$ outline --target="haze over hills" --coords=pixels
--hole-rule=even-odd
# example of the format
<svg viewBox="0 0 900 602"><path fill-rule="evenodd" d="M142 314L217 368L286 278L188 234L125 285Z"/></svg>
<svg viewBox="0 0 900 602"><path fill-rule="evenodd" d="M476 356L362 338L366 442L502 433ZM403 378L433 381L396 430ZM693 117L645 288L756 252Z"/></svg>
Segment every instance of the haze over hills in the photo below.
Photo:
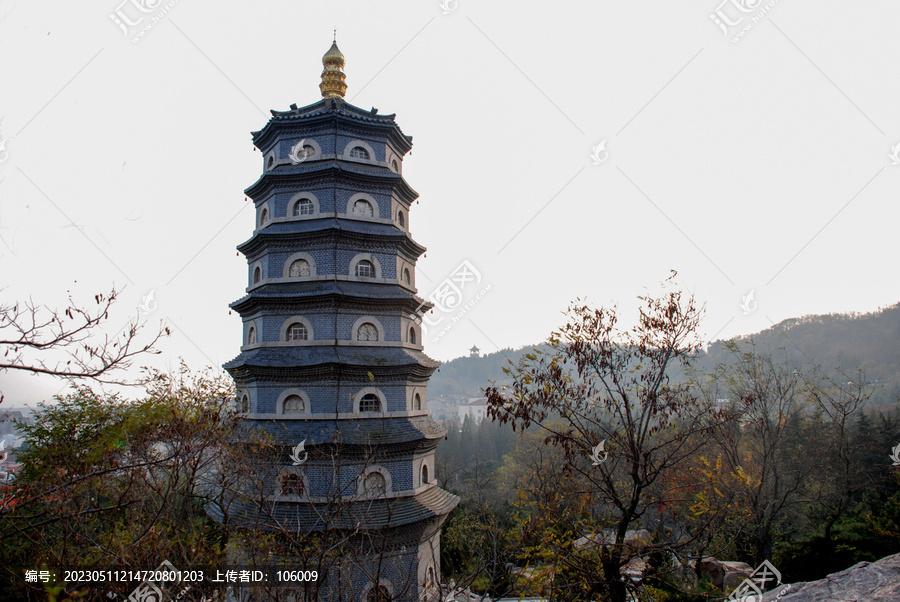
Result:
<svg viewBox="0 0 900 602"><path fill-rule="evenodd" d="M869 313L834 314L807 316L785 320L776 325L757 334L740 337L733 340L744 346L752 341L759 351L783 349L791 361L800 365L818 365L827 370L840 369L850 374L862 369L867 381L877 381L895 402L900 396L900 302L891 306ZM710 345L707 351L708 362L712 364L726 361L730 354L721 340Z"/></svg>
<svg viewBox="0 0 900 602"><path fill-rule="evenodd" d="M755 344L757 352L784 355L798 367L820 366L827 372L837 369L853 374L862 369L867 380L878 383L874 403L881 404L897 403L900 399L900 302L891 306L869 313L832 314L807 316L785 320L762 332L731 339L744 350ZM434 398L441 395L460 395L477 396L492 381L500 382L507 378L502 369L511 359L514 363L523 355L536 347L546 349L546 343L515 349L506 349L482 356L461 357L444 363L429 381L429 398ZM729 341L714 341L701 356L699 366L712 369L717 363L726 363L733 357L726 345Z"/></svg>

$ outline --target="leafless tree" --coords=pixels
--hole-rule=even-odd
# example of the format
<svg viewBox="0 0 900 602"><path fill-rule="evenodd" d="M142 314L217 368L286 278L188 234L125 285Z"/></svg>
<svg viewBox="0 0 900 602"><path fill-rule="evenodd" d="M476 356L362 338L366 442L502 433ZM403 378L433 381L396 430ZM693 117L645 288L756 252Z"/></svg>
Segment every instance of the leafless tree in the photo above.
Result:
<svg viewBox="0 0 900 602"><path fill-rule="evenodd" d="M874 385L866 380L865 373L861 369L852 375L838 368L831 377L816 369L804 378L804 395L811 405L811 427L806 427L816 435L808 438L813 451L814 462L809 462L807 495L822 519L823 541L830 546L834 546L832 531L839 519L847 512L855 496L875 482L873 473L881 470L882 466L869 464L861 460L871 442L856 436L854 423L874 393Z"/></svg>
<svg viewBox="0 0 900 602"><path fill-rule="evenodd" d="M72 379L88 379L103 383L124 384L126 380L120 377L120 371L129 367L134 358L143 354L156 353L155 346L163 336L170 334L169 328L161 325L158 331L143 340L140 333L144 325L137 316L115 335L109 335L109 313L120 292L113 288L109 293L94 295L95 307L79 305L70 296L66 307L61 310L38 304L31 300L0 304L0 371L15 370Z"/></svg>
<svg viewBox="0 0 900 602"><path fill-rule="evenodd" d="M799 503L809 474L808 463L801 450L800 431L805 410L803 395L803 374L786 360L778 361L769 353L757 353L755 349L743 350L734 342L729 345L735 360L731 365L718 367L718 376L728 393L729 405L726 411L733 419L712 434L723 464L722 474L732 476L718 483L733 494L736 507L741 509L744 517L741 524L737 525L734 540L740 557L756 562L772 558L774 533L779 520Z"/></svg>

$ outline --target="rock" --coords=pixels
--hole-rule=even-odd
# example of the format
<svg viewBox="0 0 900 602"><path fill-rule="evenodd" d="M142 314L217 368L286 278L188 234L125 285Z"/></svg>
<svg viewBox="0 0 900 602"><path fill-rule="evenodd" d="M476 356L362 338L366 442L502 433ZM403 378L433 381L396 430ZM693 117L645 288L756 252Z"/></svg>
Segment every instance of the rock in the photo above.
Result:
<svg viewBox="0 0 900 602"><path fill-rule="evenodd" d="M742 562L728 561L720 561L713 557L704 557L700 562L700 573L710 575L713 585L724 591L731 591L752 574L753 568L749 565Z"/></svg>
<svg viewBox="0 0 900 602"><path fill-rule="evenodd" d="M763 602L806 602L895 602L900 600L900 554L883 558L873 563L861 562L843 571L832 574L821 580L810 582L803 582L779 587L765 594Z"/></svg>
<svg viewBox="0 0 900 602"><path fill-rule="evenodd" d="M722 561L721 563L725 569L725 575L721 586L724 591L731 591L747 578L751 576L754 570L749 564L741 562L736 562Z"/></svg>
<svg viewBox="0 0 900 602"><path fill-rule="evenodd" d="M724 568L721 563L713 557L704 557L699 562L698 572L702 575L710 575L713 585L721 589L724 576Z"/></svg>
<svg viewBox="0 0 900 602"><path fill-rule="evenodd" d="M632 581L637 582L641 581L645 572L649 569L649 561L645 558L633 557L620 569L623 576L631 579Z"/></svg>
<svg viewBox="0 0 900 602"><path fill-rule="evenodd" d="M577 550L606 545L608 546L613 544L615 540L614 532L611 530L606 530L602 533L596 533L587 535L575 541L574 546ZM623 541L624 545L636 550L642 549L649 545L651 540L651 533L645 529L638 530L627 530Z"/></svg>

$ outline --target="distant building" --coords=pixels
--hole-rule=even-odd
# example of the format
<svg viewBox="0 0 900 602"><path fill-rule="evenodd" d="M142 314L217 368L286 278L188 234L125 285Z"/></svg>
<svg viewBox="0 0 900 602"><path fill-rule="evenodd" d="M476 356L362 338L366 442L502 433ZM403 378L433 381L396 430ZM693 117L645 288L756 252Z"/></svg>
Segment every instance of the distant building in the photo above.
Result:
<svg viewBox="0 0 900 602"><path fill-rule="evenodd" d="M470 398L468 403L458 408L458 417L460 422L464 422L467 416L471 416L476 423L480 423L486 416L487 404L487 400L484 396L477 398Z"/></svg>
<svg viewBox="0 0 900 602"><path fill-rule="evenodd" d="M30 418L26 418L23 412L15 410L5 410L0 415L0 485L10 484L22 466L17 461L16 448L20 446L21 438L17 430L15 420L27 423L31 422Z"/></svg>
<svg viewBox="0 0 900 602"><path fill-rule="evenodd" d="M470 356L474 356L475 357L479 356L480 350L477 346L473 346L469 351L470 351Z"/></svg>
<svg viewBox="0 0 900 602"><path fill-rule="evenodd" d="M0 411L0 434L12 433L15 429L15 420L26 424L31 424L33 419L29 416L26 416L21 410L13 409L6 410Z"/></svg>
<svg viewBox="0 0 900 602"><path fill-rule="evenodd" d="M17 427L17 423L32 424L33 420L32 416L20 410L10 408L0 412L0 442L5 441L5 447L7 451L13 450L21 445L22 439L22 435ZM12 451L9 462L13 462L15 457L15 452Z"/></svg>

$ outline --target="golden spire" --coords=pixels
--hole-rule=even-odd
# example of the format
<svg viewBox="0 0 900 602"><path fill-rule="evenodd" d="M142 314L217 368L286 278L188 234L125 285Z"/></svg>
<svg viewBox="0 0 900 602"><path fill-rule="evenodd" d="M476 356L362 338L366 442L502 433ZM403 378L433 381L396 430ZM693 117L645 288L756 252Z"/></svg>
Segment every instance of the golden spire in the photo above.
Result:
<svg viewBox="0 0 900 602"><path fill-rule="evenodd" d="M343 70L345 62L344 56L338 48L335 40L331 47L322 59L324 69L321 76L320 90L322 94L323 98L329 98L344 97L347 87Z"/></svg>

